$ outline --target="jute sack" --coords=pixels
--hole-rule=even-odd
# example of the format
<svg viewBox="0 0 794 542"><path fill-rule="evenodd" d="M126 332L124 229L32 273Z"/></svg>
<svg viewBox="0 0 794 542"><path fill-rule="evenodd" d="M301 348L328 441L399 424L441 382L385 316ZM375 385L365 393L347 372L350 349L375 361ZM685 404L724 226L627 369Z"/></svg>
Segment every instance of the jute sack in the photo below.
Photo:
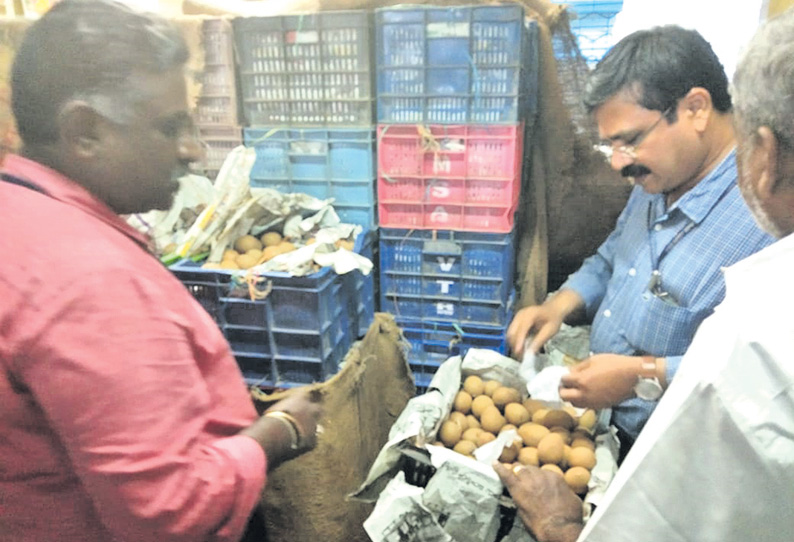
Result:
<svg viewBox="0 0 794 542"><path fill-rule="evenodd" d="M374 321L363 340L349 351L341 371L325 383L311 385L322 394L325 413L322 423L324 430L314 451L282 465L270 473L261 503L267 528L267 542L322 541L369 542L362 525L375 505L347 500L346 496L356 490L364 480L376 456L387 440L388 431L416 390L405 356L405 344L392 315L376 312ZM257 408L261 412L290 392L254 396Z"/></svg>

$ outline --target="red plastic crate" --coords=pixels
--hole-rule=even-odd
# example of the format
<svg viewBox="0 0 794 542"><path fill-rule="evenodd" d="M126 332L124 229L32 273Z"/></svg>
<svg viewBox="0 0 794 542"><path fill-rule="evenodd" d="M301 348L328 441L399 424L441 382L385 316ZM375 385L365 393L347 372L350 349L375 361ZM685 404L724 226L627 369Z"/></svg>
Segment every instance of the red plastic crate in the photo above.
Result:
<svg viewBox="0 0 794 542"><path fill-rule="evenodd" d="M490 125L486 126L470 125L456 126L434 125L426 127L414 125L379 125L378 130L378 181L379 223L381 227L398 228L447 229L471 231L508 232L513 229L513 214L519 199L523 149L523 124L507 126Z"/></svg>

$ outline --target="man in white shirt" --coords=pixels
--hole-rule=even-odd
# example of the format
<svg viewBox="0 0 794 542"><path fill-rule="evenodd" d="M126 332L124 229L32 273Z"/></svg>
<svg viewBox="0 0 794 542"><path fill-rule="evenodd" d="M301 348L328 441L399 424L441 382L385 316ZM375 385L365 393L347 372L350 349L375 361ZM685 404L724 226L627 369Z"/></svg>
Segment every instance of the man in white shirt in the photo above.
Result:
<svg viewBox="0 0 794 542"><path fill-rule="evenodd" d="M699 329L674 380L615 477L605 497L586 526L582 526L581 503L558 476L532 467L509 469L499 464L495 467L514 498L521 518L539 542L638 542L746 542L789 541L794 533L794 374L794 320L790 313L794 304L794 9L765 24L752 40L736 68L732 89L738 146L739 187L760 226L779 239L775 244L725 270L727 297Z"/></svg>

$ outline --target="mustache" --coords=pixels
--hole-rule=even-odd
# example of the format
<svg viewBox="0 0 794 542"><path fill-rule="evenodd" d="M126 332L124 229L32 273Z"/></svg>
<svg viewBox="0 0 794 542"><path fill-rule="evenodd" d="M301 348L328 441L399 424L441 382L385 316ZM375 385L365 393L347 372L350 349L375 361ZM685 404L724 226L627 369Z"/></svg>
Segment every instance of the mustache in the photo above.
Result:
<svg viewBox="0 0 794 542"><path fill-rule="evenodd" d="M638 164L630 164L620 169L620 174L624 177L638 177L652 173L650 169L642 165Z"/></svg>

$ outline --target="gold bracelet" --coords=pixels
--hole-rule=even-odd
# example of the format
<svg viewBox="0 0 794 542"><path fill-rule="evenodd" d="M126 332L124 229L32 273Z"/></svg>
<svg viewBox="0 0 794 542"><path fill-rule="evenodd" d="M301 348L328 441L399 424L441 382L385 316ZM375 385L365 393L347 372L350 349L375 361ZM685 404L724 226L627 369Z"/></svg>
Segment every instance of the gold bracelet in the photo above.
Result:
<svg viewBox="0 0 794 542"><path fill-rule="evenodd" d="M291 449L295 450L299 449L301 442L301 435L298 427L299 427L296 419L288 413L280 411L270 411L265 413L265 417L277 419L287 427L291 437Z"/></svg>

